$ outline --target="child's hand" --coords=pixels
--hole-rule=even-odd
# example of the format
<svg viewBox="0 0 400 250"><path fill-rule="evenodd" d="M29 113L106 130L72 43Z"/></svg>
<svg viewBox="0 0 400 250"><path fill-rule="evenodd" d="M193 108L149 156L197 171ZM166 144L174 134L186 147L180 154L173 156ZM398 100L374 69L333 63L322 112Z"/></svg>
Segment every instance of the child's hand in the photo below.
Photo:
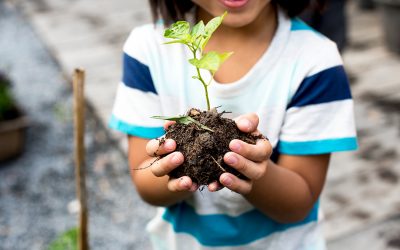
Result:
<svg viewBox="0 0 400 250"><path fill-rule="evenodd" d="M272 147L268 140L264 139L257 140L256 145L249 144L236 139L230 142L229 147L232 151L225 154L224 159L226 163L240 172L250 179L248 180L243 180L230 173L223 173L220 177L221 184L233 191L244 195L247 194L252 190L253 182L259 179L265 175L267 168L269 159L272 152ZM258 116L253 113L238 117L235 121L239 129L244 132L259 133L257 129L259 121Z"/></svg>
<svg viewBox="0 0 400 250"><path fill-rule="evenodd" d="M176 148L176 142L171 139L166 139L162 145L159 144L159 140L153 139L148 142L146 146L146 151L148 155L153 157L156 156L167 155L153 163L150 168L153 174L158 177L166 176L170 172L184 162L184 155L180 152L173 152ZM168 189L173 192L184 191L189 191L193 192L197 190L198 186L187 176L184 176L178 179L170 179L167 185ZM165 126L167 127L173 123L167 122Z"/></svg>

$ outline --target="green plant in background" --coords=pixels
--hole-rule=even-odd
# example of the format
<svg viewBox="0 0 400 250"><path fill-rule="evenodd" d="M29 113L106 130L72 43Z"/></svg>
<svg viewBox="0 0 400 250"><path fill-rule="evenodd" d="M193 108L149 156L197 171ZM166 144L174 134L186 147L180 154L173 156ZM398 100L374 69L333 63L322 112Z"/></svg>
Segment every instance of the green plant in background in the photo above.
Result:
<svg viewBox="0 0 400 250"><path fill-rule="evenodd" d="M10 111L14 108L14 101L9 90L10 86L10 80L4 75L0 72L0 120L4 120L6 117L6 113Z"/></svg>
<svg viewBox="0 0 400 250"><path fill-rule="evenodd" d="M67 104L63 102L59 102L55 104L54 105L52 110L53 112L53 114L57 120L58 121L64 123L68 123L72 120L73 116L72 111L68 106L69 105L67 102Z"/></svg>
<svg viewBox="0 0 400 250"><path fill-rule="evenodd" d="M225 13L212 19L205 25L203 21L199 22L191 28L189 23L186 21L178 21L165 30L164 37L168 38L175 39L166 43L167 44L181 43L185 45L189 48L193 55L193 58L189 59L189 63L196 67L197 75L193 76L194 79L198 79L204 87L207 105L207 109L210 110L210 104L208 92L208 88L216 72L225 60L229 58L232 54L232 52L220 53L213 51L203 53L204 49L215 30L219 27L227 13L226 11ZM211 78L207 83L201 75L200 69L208 70L211 74Z"/></svg>
<svg viewBox="0 0 400 250"><path fill-rule="evenodd" d="M73 228L69 230L60 235L59 237L49 244L48 250L77 250L78 234L78 228Z"/></svg>

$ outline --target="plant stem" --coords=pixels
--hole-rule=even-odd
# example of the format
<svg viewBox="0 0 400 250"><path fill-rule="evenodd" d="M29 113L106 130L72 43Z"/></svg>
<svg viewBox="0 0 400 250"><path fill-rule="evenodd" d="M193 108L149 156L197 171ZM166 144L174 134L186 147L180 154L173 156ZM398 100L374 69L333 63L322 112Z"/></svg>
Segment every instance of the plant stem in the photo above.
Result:
<svg viewBox="0 0 400 250"><path fill-rule="evenodd" d="M207 110L210 111L210 104L208 90L208 86L205 82L201 75L200 70L197 66L196 68L197 74L198 75L197 79L201 82L204 88L206 99L207 106ZM197 59L196 52L198 50L193 49L189 47L191 50L193 54L194 59Z"/></svg>
<svg viewBox="0 0 400 250"><path fill-rule="evenodd" d="M207 105L207 109L209 112L210 108L210 103L208 93L208 86L204 81L201 76L199 68L196 68L198 76L198 78L201 82L204 88L205 92L206 99Z"/></svg>

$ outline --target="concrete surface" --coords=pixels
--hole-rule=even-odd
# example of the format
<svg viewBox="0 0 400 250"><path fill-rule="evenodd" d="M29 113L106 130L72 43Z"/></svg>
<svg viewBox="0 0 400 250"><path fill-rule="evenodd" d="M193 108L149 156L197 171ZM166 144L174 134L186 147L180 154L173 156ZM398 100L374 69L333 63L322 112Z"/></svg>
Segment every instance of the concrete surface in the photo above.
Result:
<svg viewBox="0 0 400 250"><path fill-rule="evenodd" d="M30 126L27 132L25 153L16 159L0 164L0 250L40 250L47 249L48 244L64 231L77 225L73 152L73 131L71 89L60 68L31 26L13 9L0 1L0 71L6 71L13 82L13 92L18 102L30 116ZM126 159L113 141L109 138L103 125L89 108L86 118L87 180L89 203L89 220L90 244L93 249L151 249L144 226L156 210L142 202L131 183Z"/></svg>

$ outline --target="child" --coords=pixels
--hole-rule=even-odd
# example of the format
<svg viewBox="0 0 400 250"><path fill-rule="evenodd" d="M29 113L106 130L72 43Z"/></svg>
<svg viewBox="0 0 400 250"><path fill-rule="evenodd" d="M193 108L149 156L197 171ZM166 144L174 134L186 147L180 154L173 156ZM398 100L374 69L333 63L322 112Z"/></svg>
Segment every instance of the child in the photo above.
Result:
<svg viewBox="0 0 400 250"><path fill-rule="evenodd" d="M330 152L352 150L357 148L353 115L353 104L347 79L335 44L294 17L308 5L309 1L229 0L212 0L175 1L151 0L151 5L155 18L162 17L164 24L160 22L139 27L133 30L124 47L124 66L123 79L119 86L110 126L129 135L129 161L132 169L131 173L132 179L141 197L150 204L161 207L158 214L147 226L155 249L281 249L286 250L325 249L324 242L318 230L318 202L328 168ZM222 106L224 110L231 111L240 130L247 132L260 132L268 137L269 141L259 140L255 146L235 139L229 145L231 151L224 156L225 162L246 176L249 180L242 180L229 173L222 174L219 180L221 184L213 183L201 192L188 176L170 180L167 174L183 162L185 157L179 152L173 152L177 144L169 138L161 147L156 139L164 133L162 121L149 118L154 115L174 116L185 113L191 106L206 109L202 86L194 79L195 69L187 62L191 53L181 44L164 45L163 33L165 26L181 18L192 22L207 21L225 11L229 12L207 45L206 51L234 51L234 55L222 65L209 89L212 106ZM153 164L154 156L165 154L163 158Z"/></svg>

